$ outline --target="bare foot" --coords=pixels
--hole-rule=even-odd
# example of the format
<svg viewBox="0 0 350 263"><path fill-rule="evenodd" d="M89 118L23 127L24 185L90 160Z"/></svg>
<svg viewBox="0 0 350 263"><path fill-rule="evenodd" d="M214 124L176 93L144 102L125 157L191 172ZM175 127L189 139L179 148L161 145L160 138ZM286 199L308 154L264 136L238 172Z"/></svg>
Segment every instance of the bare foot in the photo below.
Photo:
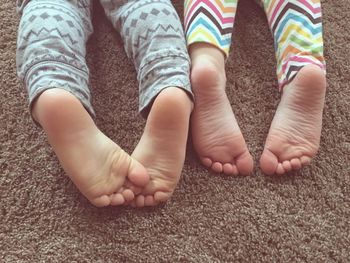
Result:
<svg viewBox="0 0 350 263"><path fill-rule="evenodd" d="M302 68L291 83L284 87L282 97L274 118L272 122L263 153L260 160L260 165L263 172L268 175L276 174L283 174L290 171L300 169L303 165L308 165L317 152L319 147L322 123L322 115L324 104L326 88L326 79L324 73L318 66L313 65L309 65Z"/></svg>
<svg viewBox="0 0 350 263"><path fill-rule="evenodd" d="M184 163L189 125L189 120L192 109L192 102L186 92L178 88L170 87L165 89L158 95L153 104L147 120L146 126L143 135L132 156L145 166L150 177L150 181L142 191L142 193L136 197L132 204L137 207L152 206L158 205L159 203L167 201L171 196L178 183Z"/></svg>
<svg viewBox="0 0 350 263"><path fill-rule="evenodd" d="M226 81L224 56L219 50L211 46L204 44L195 44L191 46L190 52L192 61L192 70L191 77L192 85L195 96L195 107L191 119L191 123L192 135L194 146L203 164L207 167L218 173L224 173L228 175L249 175L253 169L253 160L247 148L246 144L235 117L225 91Z"/></svg>
<svg viewBox="0 0 350 263"><path fill-rule="evenodd" d="M96 206L101 207L109 205L121 205L134 199L135 194L148 183L149 179L147 172L143 166L134 160L117 145L102 133L96 126L90 116L79 101L73 95L66 91L58 89L52 89L44 92L38 99L35 104L33 111L34 118L41 124L47 135L48 139L65 171L81 192L90 202ZM130 184L130 189L125 186Z"/></svg>

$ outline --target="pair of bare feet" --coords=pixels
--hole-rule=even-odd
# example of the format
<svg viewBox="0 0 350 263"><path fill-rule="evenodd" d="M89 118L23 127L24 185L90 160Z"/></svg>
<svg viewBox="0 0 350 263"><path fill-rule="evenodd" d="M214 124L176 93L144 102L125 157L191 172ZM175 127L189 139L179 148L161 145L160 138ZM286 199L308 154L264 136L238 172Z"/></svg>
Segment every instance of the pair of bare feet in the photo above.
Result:
<svg viewBox="0 0 350 263"><path fill-rule="evenodd" d="M188 95L181 89L174 87L167 88L158 95L153 104L141 140L131 156L126 153L98 129L89 115L78 100L69 92L59 89L46 90L38 99L33 109L33 116L43 127L53 148L63 168L84 196L95 206L122 205L128 204L139 207L156 205L169 199L179 180L185 157L185 151L190 122L194 146L203 164L216 172L231 175L249 175L253 169L253 158L249 152L226 95L225 88L226 81L223 55L217 49L205 47L191 50L192 68L191 78L196 99L195 106L190 120L193 104ZM272 123L260 161L261 168L265 174L282 174L308 164L318 150L321 130L322 116L326 84L323 72L318 67L310 65L301 69L293 81L284 88L282 98Z"/></svg>
<svg viewBox="0 0 350 263"><path fill-rule="evenodd" d="M194 146L203 164L215 172L231 175L249 175L253 169L253 158L249 152L225 92L226 77L224 55L217 49L205 44L195 44L190 50L192 65L191 79L196 101L191 121L192 133ZM282 97L271 125L260 161L260 166L263 172L268 175L286 173L292 170L297 170L308 164L318 151L321 133L322 119L326 88L326 79L323 71L319 66L309 65L302 68L291 82L283 88Z"/></svg>
<svg viewBox="0 0 350 263"><path fill-rule="evenodd" d="M90 116L77 98L65 90L59 89L53 89L43 92L37 100L33 109L33 116L43 128L47 135L48 139L65 171L80 191L94 206L101 207L111 205L124 205L128 204L139 207L148 206L154 206L169 199L173 192L179 180L185 157L185 152L188 134L190 115L193 108L192 101L185 91L174 87L169 87L161 92L155 100L149 114L144 132L139 143L131 156L124 151L98 129Z"/></svg>

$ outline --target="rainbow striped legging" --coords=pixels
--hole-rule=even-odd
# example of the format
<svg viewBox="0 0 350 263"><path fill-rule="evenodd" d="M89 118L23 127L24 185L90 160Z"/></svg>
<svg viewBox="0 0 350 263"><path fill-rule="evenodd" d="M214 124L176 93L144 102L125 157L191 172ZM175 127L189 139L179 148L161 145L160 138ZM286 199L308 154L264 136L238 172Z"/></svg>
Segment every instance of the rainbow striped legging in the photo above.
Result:
<svg viewBox="0 0 350 263"><path fill-rule="evenodd" d="M325 72L325 62L323 54L322 21L320 0L258 0L265 10L270 28L273 35L277 61L277 73L280 89L291 80L304 65L314 64L320 66ZM202 42L211 44L222 50L227 57L229 53L230 46L238 0L185 0L185 26L188 45L195 43Z"/></svg>

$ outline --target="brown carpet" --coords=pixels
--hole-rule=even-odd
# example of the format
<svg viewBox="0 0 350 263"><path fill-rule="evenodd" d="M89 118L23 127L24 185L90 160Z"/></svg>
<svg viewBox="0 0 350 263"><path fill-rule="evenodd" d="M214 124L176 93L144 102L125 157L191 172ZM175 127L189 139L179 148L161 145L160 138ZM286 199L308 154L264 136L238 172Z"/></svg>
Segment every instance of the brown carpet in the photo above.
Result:
<svg viewBox="0 0 350 263"><path fill-rule="evenodd" d="M350 145L349 121L350 101L349 87L350 75L350 0L323 0L325 42L328 67L328 90L324 118L324 126L320 152L311 166L298 173L280 177L276 176L271 177L263 176L257 166L253 176L232 178L212 175L199 164L190 142L182 178L171 201L162 207L149 209L136 210L129 208L94 208L79 193L61 169L41 130L32 125L27 109L26 94L18 83L15 72L15 52L18 17L15 12L15 0L0 0L0 46L1 50L0 79L0 262L350 262L350 174L349 167ZM279 97L276 85L273 45L263 11L251 0L240 0L234 38L234 48L227 64L228 79L227 90L235 112L250 149L256 161L260 155ZM145 122L137 113L137 84L133 67L126 57L120 39L104 16L100 6L96 4L94 21L95 33L89 43L88 59L91 70L91 80L98 125L104 132L128 151L132 151L141 135ZM182 14L182 1L175 0L176 7Z"/></svg>

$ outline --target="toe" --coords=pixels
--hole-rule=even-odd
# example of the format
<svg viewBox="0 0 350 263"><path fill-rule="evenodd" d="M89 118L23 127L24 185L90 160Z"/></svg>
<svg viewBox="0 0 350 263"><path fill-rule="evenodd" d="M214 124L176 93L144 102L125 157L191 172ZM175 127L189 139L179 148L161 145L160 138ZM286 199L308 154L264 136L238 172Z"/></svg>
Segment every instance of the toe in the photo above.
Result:
<svg viewBox="0 0 350 263"><path fill-rule="evenodd" d="M142 195L138 195L136 198L135 203L137 208L138 207L144 207L145 205L145 197Z"/></svg>
<svg viewBox="0 0 350 263"><path fill-rule="evenodd" d="M140 194L142 192L142 188L139 187L134 185L128 180L126 180L123 187L124 189L122 190L126 189L130 189L133 192L135 196Z"/></svg>
<svg viewBox="0 0 350 263"><path fill-rule="evenodd" d="M124 196L120 193L115 193L110 196L110 205L115 206L123 205L125 202Z"/></svg>
<svg viewBox="0 0 350 263"><path fill-rule="evenodd" d="M236 159L236 165L240 175L249 175L252 173L254 164L253 159L251 155L248 150L246 151Z"/></svg>
<svg viewBox="0 0 350 263"><path fill-rule="evenodd" d="M291 165L293 170L297 170L301 168L302 167L301 162L299 158L293 158L291 161Z"/></svg>
<svg viewBox="0 0 350 263"><path fill-rule="evenodd" d="M311 161L311 158L307 156L302 156L300 159L302 166L305 166L310 165Z"/></svg>
<svg viewBox="0 0 350 263"><path fill-rule="evenodd" d="M96 206L97 207L104 207L110 205L111 201L109 197L106 195L102 195L104 196L101 196L92 200L90 200L92 204Z"/></svg>
<svg viewBox="0 0 350 263"><path fill-rule="evenodd" d="M208 168L212 166L213 163L211 159L209 158L201 158L202 163L205 167L209 167Z"/></svg>
<svg viewBox="0 0 350 263"><path fill-rule="evenodd" d="M222 164L218 162L214 162L211 168L215 173L222 173L223 171L223 166Z"/></svg>
<svg viewBox="0 0 350 263"><path fill-rule="evenodd" d="M276 172L278 175L281 175L285 173L285 171L283 167L282 163L278 163L277 167Z"/></svg>
<svg viewBox="0 0 350 263"><path fill-rule="evenodd" d="M133 184L137 186L142 187L146 186L150 179L149 175L148 175L147 171L144 167L144 166L137 162L136 160L132 159L128 176L129 181Z"/></svg>
<svg viewBox="0 0 350 263"><path fill-rule="evenodd" d="M282 165L286 173L287 172L288 172L292 170L292 167L290 161L283 161Z"/></svg>
<svg viewBox="0 0 350 263"><path fill-rule="evenodd" d="M231 166L233 167L233 175L237 176L238 174L239 176L239 171L236 165Z"/></svg>
<svg viewBox="0 0 350 263"><path fill-rule="evenodd" d="M153 195L147 195L145 198L145 206L153 206L157 205L157 202L155 200Z"/></svg>
<svg viewBox="0 0 350 263"><path fill-rule="evenodd" d="M135 197L134 192L132 190L128 189L127 189L123 191L122 194L126 202L128 202L132 201Z"/></svg>
<svg viewBox="0 0 350 263"><path fill-rule="evenodd" d="M234 175L234 169L232 164L227 163L223 165L223 170L224 174L229 175Z"/></svg>
<svg viewBox="0 0 350 263"><path fill-rule="evenodd" d="M162 202L167 202L165 201L169 200L170 197L172 193L159 191L154 194L154 198L155 202L159 203Z"/></svg>
<svg viewBox="0 0 350 263"><path fill-rule="evenodd" d="M265 148L262 155L260 159L260 166L263 172L268 175L273 175L276 171L278 164L278 160L276 156L269 150Z"/></svg>

